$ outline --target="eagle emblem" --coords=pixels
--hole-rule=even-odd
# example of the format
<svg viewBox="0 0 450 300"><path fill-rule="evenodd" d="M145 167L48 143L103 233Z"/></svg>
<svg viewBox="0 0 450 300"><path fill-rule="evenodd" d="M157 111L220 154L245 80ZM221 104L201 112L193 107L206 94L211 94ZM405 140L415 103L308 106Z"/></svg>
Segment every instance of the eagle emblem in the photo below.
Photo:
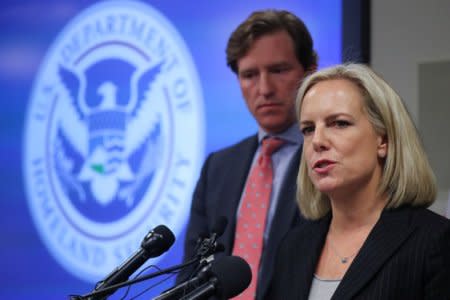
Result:
<svg viewBox="0 0 450 300"><path fill-rule="evenodd" d="M163 62L159 63L140 71L137 67L126 61L114 57L95 62L81 73L60 64L58 72L62 86L66 90L69 112L73 115L70 126L58 126L55 145L55 168L67 193L78 208L86 215L94 213L99 217L99 209L111 206L103 219L114 217L120 217L134 207L144 189L148 187L154 174L158 169L158 157L162 150L161 119L152 109L152 101L159 101L151 98L151 90L156 77L161 73ZM142 121L146 118L153 120L149 122Z"/></svg>

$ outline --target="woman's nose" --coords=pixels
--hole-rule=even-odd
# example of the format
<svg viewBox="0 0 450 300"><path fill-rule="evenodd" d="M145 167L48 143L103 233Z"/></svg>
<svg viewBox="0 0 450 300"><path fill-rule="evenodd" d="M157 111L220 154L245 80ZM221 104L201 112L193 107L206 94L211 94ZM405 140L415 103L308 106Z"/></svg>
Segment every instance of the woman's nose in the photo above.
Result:
<svg viewBox="0 0 450 300"><path fill-rule="evenodd" d="M316 151L323 151L328 149L329 145L325 128L318 126L317 125L314 131L312 141L313 149Z"/></svg>

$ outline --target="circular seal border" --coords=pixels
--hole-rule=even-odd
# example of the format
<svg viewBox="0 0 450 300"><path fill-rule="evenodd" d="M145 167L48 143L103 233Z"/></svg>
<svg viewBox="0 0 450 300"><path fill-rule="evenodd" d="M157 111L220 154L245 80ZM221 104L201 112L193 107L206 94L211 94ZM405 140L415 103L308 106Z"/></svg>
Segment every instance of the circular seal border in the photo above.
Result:
<svg viewBox="0 0 450 300"><path fill-rule="evenodd" d="M147 4L141 2L120 0L95 4L85 9L70 21L60 32L49 49L40 67L33 86L31 98L26 117L24 134L23 151L24 161L23 168L27 197L31 214L39 233L45 244L57 261L78 278L92 282L99 280L137 248L149 228L153 228L162 218L153 221L152 226L144 225L144 216L135 225L134 236L126 239L128 249L122 249L123 253L117 256L115 261L108 260L101 268L96 265L87 268L72 260L66 255L61 255L61 249L54 240L63 234L57 229L51 233L46 227L42 219L43 215L36 211L38 205L48 205L47 201L52 201L45 190L39 190L38 186L32 186L39 184L45 185L49 178L49 174L42 174L47 167L38 167L51 159L47 156L42 158L32 156L28 147L33 144L31 136L34 132L31 130L32 120L38 118L45 123L45 115L39 115L40 112L44 113L49 101L58 101L55 99L37 103L36 96L44 84L42 80L48 65L65 36L82 21L100 10L111 9L121 9L136 10L140 12L145 12L169 32L171 41L177 45L178 51L184 59L183 64L190 74L190 84L198 98L196 103L198 135L195 145L198 149L195 151L195 157L190 157L191 168L188 175L185 170L179 171L190 180L185 189L190 191L184 193L181 205L185 215L173 218L176 224L167 224L176 234L180 233L185 224L186 218L189 212L191 193L195 184L194 180L198 175L203 157L204 141L204 128L199 129L204 123L203 103L198 75L189 51L180 35L169 21L159 12ZM93 255L99 254L97 247L101 247L101 243L105 243L104 247L116 247L115 242L109 242L101 241L93 246ZM183 150L176 147L177 141L174 141L174 156L180 155ZM166 88L167 97L170 97L170 90ZM51 118L48 118L47 126L50 127ZM171 123L175 126L182 121ZM49 134L50 130L48 127L46 133ZM50 209L50 205L45 208ZM163 198L158 200L162 202Z"/></svg>

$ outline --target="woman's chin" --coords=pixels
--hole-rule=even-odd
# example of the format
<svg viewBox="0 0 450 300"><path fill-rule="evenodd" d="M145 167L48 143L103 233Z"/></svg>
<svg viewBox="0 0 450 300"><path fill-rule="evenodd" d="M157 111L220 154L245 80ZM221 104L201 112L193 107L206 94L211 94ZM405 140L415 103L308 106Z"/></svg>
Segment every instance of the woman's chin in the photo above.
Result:
<svg viewBox="0 0 450 300"><path fill-rule="evenodd" d="M320 182L316 184L315 185L316 189L322 193L325 194L331 194L337 190L337 186L336 183L332 182Z"/></svg>

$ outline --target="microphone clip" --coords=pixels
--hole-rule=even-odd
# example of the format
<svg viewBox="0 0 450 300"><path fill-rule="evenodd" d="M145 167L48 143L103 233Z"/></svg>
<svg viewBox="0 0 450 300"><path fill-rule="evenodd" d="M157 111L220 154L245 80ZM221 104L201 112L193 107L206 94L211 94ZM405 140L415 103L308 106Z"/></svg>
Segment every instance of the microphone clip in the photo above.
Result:
<svg viewBox="0 0 450 300"><path fill-rule="evenodd" d="M213 234L210 238L206 238L200 241L200 243L197 251L197 255L200 259L204 259L216 253L217 252L223 251L223 245L218 243L217 243L215 234Z"/></svg>
<svg viewBox="0 0 450 300"><path fill-rule="evenodd" d="M223 244L217 242L218 237L220 237L224 232L228 222L226 217L220 216L216 221L212 229L212 234L208 237L199 239L197 249L197 257L203 260L208 257L214 254L225 250Z"/></svg>

